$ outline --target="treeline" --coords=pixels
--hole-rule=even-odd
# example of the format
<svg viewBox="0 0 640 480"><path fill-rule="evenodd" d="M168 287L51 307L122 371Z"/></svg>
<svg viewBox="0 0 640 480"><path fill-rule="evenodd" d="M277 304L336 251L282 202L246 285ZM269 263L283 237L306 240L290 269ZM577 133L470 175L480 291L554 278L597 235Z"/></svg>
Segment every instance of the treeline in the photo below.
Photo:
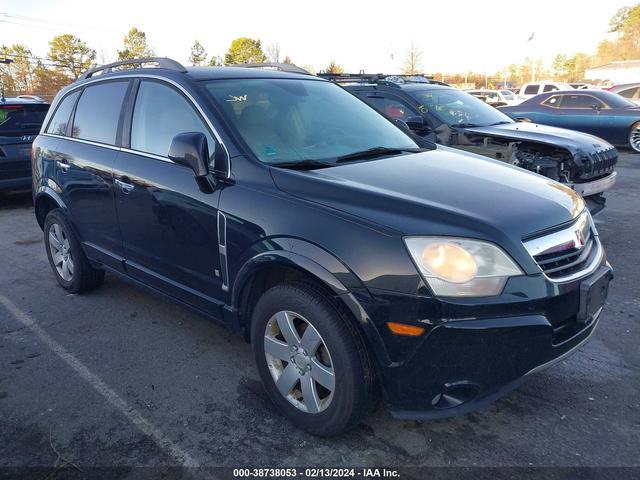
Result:
<svg viewBox="0 0 640 480"><path fill-rule="evenodd" d="M569 56L562 54L556 55L550 67L544 65L540 58L526 58L521 65L512 64L490 76L472 72L454 74L434 73L433 78L453 84L481 85L494 86L505 81L520 85L534 79L546 78L570 82L583 80L587 68L604 64L614 61L640 59L640 3L634 6L621 8L610 20L610 33L614 34L616 38L603 40L594 54L580 53ZM99 63L108 63L109 59L100 56L81 39L71 34L62 34L54 37L49 43L49 50L46 57L37 57L26 44L0 45L0 77L5 95L34 94L50 99L64 86L77 79L82 72ZM232 41L225 55L210 55L200 41L196 40L191 48L188 62L197 66L209 65L214 66L268 61L273 62L294 63L288 55L281 55L280 45L275 43L263 48L261 41L243 36ZM133 27L123 39L122 48L117 51L117 60L154 56L155 52L148 42L145 32ZM401 73L414 74L424 73L422 61L423 53L412 44L407 50ZM322 72L341 73L344 69L334 60L330 60ZM315 74L314 67L302 64L303 68Z"/></svg>
<svg viewBox="0 0 640 480"><path fill-rule="evenodd" d="M54 37L49 43L49 50L46 57L37 57L26 44L0 45L0 77L5 96L13 96L21 94L33 94L50 99L64 86L75 80L86 70L98 64L109 63L108 59L98 57L96 50L92 49L81 39L71 34L62 34ZM271 62L294 63L288 55L281 55L279 44L272 44L263 49L261 41L245 37L241 37L232 41L224 56L209 55L200 41L196 40L191 48L189 62L195 66L208 66L229 65L242 63ZM145 32L133 26L124 38L122 48L117 51L117 60L155 56L155 50L148 42ZM332 60L326 70L336 72L342 69ZM311 71L311 66L305 66Z"/></svg>

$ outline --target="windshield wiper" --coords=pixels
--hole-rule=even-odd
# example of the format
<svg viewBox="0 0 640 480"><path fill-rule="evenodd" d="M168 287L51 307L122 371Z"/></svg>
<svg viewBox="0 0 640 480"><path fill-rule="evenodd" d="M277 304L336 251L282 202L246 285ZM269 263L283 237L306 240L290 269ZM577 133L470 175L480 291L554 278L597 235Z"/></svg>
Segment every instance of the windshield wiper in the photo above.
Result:
<svg viewBox="0 0 640 480"><path fill-rule="evenodd" d="M479 127L481 126L473 123L458 123L453 125L454 127L467 128Z"/></svg>
<svg viewBox="0 0 640 480"><path fill-rule="evenodd" d="M308 170L321 168L325 168L330 167L335 165L331 163L322 162L315 160L303 160L301 161L290 161L288 162L274 163L270 165L274 167L293 169Z"/></svg>
<svg viewBox="0 0 640 480"><path fill-rule="evenodd" d="M498 121L500 122L493 123L488 126L494 126L503 124L507 124L514 123L511 121Z"/></svg>
<svg viewBox="0 0 640 480"><path fill-rule="evenodd" d="M368 149L337 157L336 163L340 163L354 160L372 158L384 155L391 155L403 153L417 153L423 151L423 149L417 148L395 148L379 146Z"/></svg>

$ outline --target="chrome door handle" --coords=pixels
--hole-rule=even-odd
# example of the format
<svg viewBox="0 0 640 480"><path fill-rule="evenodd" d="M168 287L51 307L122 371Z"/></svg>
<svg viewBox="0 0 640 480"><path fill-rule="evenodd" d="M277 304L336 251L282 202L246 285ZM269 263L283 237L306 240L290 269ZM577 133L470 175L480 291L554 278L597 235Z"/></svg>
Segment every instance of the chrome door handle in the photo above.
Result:
<svg viewBox="0 0 640 480"><path fill-rule="evenodd" d="M70 164L65 160L58 160L57 159L56 164L62 171L63 172L67 172L70 167Z"/></svg>
<svg viewBox="0 0 640 480"><path fill-rule="evenodd" d="M134 185L118 179L115 179L114 182L117 187L120 188L121 191L126 194L130 193L134 188Z"/></svg>

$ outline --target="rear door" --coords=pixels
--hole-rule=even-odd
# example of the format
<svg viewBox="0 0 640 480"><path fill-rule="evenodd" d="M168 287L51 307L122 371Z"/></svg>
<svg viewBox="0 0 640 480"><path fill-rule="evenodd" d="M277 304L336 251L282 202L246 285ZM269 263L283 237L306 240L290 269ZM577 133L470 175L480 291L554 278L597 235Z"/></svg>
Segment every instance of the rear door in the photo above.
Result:
<svg viewBox="0 0 640 480"><path fill-rule="evenodd" d="M70 217L88 256L94 260L122 270L122 242L115 210L113 175L114 163L119 151L118 147L124 100L131 83L127 78L91 84L69 95L79 95L69 125L49 125L48 132L59 137L60 141L56 144L55 161L55 178L62 191L62 196L69 210Z"/></svg>
<svg viewBox="0 0 640 480"><path fill-rule="evenodd" d="M127 145L117 159L114 175L119 187L116 194L118 216L123 238L127 272L133 277L203 310L216 314L222 297L222 287L218 238L218 210L219 190L202 189L190 168L172 162L167 155L174 135L187 132L201 132L207 136L209 149L212 160L216 145L213 135L194 103L178 87L159 80L143 79L139 83L134 103L126 121L130 133Z"/></svg>

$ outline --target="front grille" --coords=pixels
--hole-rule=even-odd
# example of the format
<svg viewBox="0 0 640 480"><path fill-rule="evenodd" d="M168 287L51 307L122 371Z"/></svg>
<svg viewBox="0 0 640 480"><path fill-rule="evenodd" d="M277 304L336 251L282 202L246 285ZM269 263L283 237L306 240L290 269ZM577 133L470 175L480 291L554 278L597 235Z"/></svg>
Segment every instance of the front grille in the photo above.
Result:
<svg viewBox="0 0 640 480"><path fill-rule="evenodd" d="M588 212L586 211L569 227L545 236L526 241L525 246L544 274L550 279L557 281L565 281L576 278L591 271L601 256L601 247L595 227Z"/></svg>
<svg viewBox="0 0 640 480"><path fill-rule="evenodd" d="M583 157L583 178L594 178L606 175L607 174L613 172L618 159L618 151L612 147L611 148L600 150L592 153L587 156Z"/></svg>

